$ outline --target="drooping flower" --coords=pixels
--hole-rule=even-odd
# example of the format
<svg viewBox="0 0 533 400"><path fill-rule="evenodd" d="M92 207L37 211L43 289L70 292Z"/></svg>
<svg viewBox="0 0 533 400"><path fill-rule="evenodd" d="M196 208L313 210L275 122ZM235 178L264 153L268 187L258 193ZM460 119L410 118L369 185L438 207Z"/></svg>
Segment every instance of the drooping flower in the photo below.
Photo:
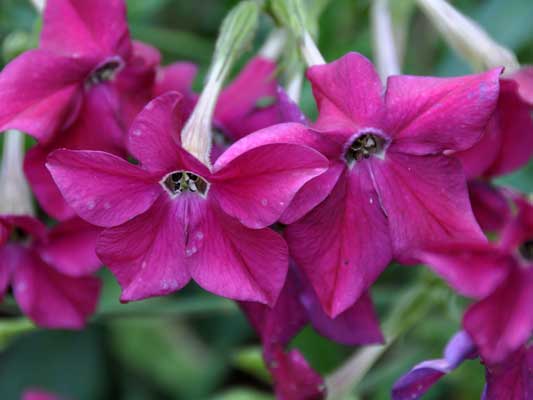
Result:
<svg viewBox="0 0 533 400"><path fill-rule="evenodd" d="M114 273L123 289L120 300L131 301L173 292L184 286L191 278L207 290L228 298L274 304L284 282L288 265L288 256L285 242L277 233L265 228L276 221L302 185L325 170L328 162L318 152L305 146L280 141L264 144L263 137L273 138L279 130L290 131L296 136L305 134L308 130L296 124L279 125L256 133L228 149L210 170L180 146L180 133L185 117L180 109L180 94L168 93L150 102L131 126L128 145L130 153L140 162L139 166L133 165L113 155L103 152L58 150L51 155L47 165L59 188L69 204L80 216L93 224L107 228L99 237L97 251L101 259Z"/></svg>
<svg viewBox="0 0 533 400"><path fill-rule="evenodd" d="M44 166L46 155L55 148L87 149L102 150L121 155L125 154L125 132L133 118L150 99L155 77L155 69L160 59L158 51L144 44L131 41L128 30L124 0L97 0L89 2L78 0L50 0L46 2L39 48L24 53L8 64L0 74L0 101L3 105L0 115L0 131L9 128L15 128L28 133L38 139L39 145L28 154L25 164L25 171L40 203L49 214L60 219L66 219L75 215L65 204Z"/></svg>
<svg viewBox="0 0 533 400"><path fill-rule="evenodd" d="M446 347L443 359L430 360L422 362L413 368L396 382L392 391L392 400L417 400L425 393L442 377L451 372L468 359L473 359L478 357L476 348L470 337L462 330L452 338ZM533 399L533 347L523 346L501 362L493 364L484 362L486 373L486 384L482 396L482 400L528 400Z"/></svg>
<svg viewBox="0 0 533 400"><path fill-rule="evenodd" d="M0 223L13 239L0 246L0 298L4 296L8 287L12 287L14 296L21 310L40 327L51 328L81 329L96 308L100 290L100 281L96 278L89 275L101 265L94 251L97 234L99 230L80 220L73 220L61 223L49 231L39 220L26 216L2 215L0 219Z"/></svg>
<svg viewBox="0 0 533 400"><path fill-rule="evenodd" d="M348 345L356 345L378 343L383 342L383 337L380 331L378 319L376 315L369 294L364 294L354 305L334 319L330 318L325 314L313 289L293 263L289 269L286 281L278 300L273 308L258 303L242 302L241 306L250 321L260 336L266 353L268 353L270 348L281 345L286 346L295 335L306 325L310 322L318 333L336 342Z"/></svg>
<svg viewBox="0 0 533 400"><path fill-rule="evenodd" d="M469 148L479 140L498 100L499 69L482 74L453 78L439 78L404 76L390 76L385 94L372 64L359 54L351 53L330 64L311 67L308 72L319 110L319 118L313 126L316 137L313 145L330 159L328 171L305 185L282 218L282 222L289 223L286 234L292 256L308 277L327 313L334 317L350 307L375 280L393 257L404 263L412 263L411 251L431 244L465 240L485 240L472 214L467 192L465 178L459 162L451 153ZM321 204L302 218L302 212L319 203Z"/></svg>
<svg viewBox="0 0 533 400"><path fill-rule="evenodd" d="M21 400L61 400L61 398L57 394L46 391L39 389L27 389L22 395L22 396Z"/></svg>
<svg viewBox="0 0 533 400"><path fill-rule="evenodd" d="M476 345L482 358L490 364L501 362L526 343L533 332L533 313L529 310L533 300L533 218L533 207L523 199L517 199L518 215L509 222L503 231L499 245L483 244L458 244L434 249L420 254L420 259L427 264L461 294L479 300L466 311L463 320L463 326Z"/></svg>

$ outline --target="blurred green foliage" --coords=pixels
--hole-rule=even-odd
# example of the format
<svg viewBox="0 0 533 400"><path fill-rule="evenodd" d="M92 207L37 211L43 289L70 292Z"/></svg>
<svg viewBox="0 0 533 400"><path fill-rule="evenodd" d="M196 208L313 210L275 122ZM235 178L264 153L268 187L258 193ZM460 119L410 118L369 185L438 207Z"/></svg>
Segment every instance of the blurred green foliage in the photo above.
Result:
<svg viewBox="0 0 533 400"><path fill-rule="evenodd" d="M193 285L176 295L127 305L118 304L118 288L110 274L104 272L105 290L99 313L85 332L41 331L20 335L0 355L0 399L19 400L22 389L40 387L76 400L123 399L131 400L164 399L262 400L271 399L267 373L261 360L257 339L234 304L207 294ZM160 49L165 63L180 60L193 60L206 72L221 21L237 0L128 0L131 29L134 38L150 43ZM458 328L465 301L448 292L430 315L401 337L370 372L359 387L359 399L388 400L392 382L413 365L425 359L439 357L447 340ZM523 64L533 63L533 6L530 0L457 0L454 4L481 24L498 40L514 49ZM405 73L447 75L469 73L468 67L447 48L426 19L412 7L412 0L395 0L394 18L406 22L407 34L404 68ZM372 57L369 23L369 0L316 1L318 6L328 4L319 21L319 47L328 61L354 50ZM3 64L21 52L37 44L39 21L29 2L21 0L0 0L0 39ZM443 399L466 400L479 398L483 383L483 369L477 361L471 361L438 384L425 398L432 400ZM323 373L329 373L352 353L353 349L327 341L307 327L294 341L317 370ZM373 292L378 312L384 317L400 295L413 281L419 269L392 266L380 279ZM527 192L533 192L533 164L527 168L499 181ZM307 83L303 88L302 107L310 116L315 113L311 91ZM273 24L269 18L263 16L254 48L258 47ZM197 79L196 86L201 88L201 79Z"/></svg>

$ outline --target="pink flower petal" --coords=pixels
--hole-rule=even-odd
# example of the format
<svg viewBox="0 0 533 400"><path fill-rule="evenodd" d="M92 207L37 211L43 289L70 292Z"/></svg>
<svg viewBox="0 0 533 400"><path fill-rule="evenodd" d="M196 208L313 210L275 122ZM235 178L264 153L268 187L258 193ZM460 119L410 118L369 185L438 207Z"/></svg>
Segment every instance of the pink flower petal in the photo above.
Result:
<svg viewBox="0 0 533 400"><path fill-rule="evenodd" d="M10 226L0 219L0 246L4 244L9 238L10 232Z"/></svg>
<svg viewBox="0 0 533 400"><path fill-rule="evenodd" d="M475 217L481 228L485 231L496 232L500 232L511 217L511 209L509 200L505 196L500 189L482 180L473 180L468 183L469 196Z"/></svg>
<svg viewBox="0 0 533 400"><path fill-rule="evenodd" d="M514 252L525 242L529 240L533 237L533 204L527 199L521 196L516 196L513 200L517 210L516 214L513 219L508 220L501 233L499 246L509 252Z"/></svg>
<svg viewBox="0 0 533 400"><path fill-rule="evenodd" d="M26 233L34 238L34 239L41 240L45 239L47 233L45 225L39 220L31 216L25 215L1 215L0 220L10 231L14 227L19 228Z"/></svg>
<svg viewBox="0 0 533 400"><path fill-rule="evenodd" d="M371 297L368 293L364 293L355 304L339 315L336 318L332 319L325 314L312 288L304 294L303 301L309 313L313 327L322 335L335 342L347 345L355 345L383 343L384 339L380 329L378 317L375 312Z"/></svg>
<svg viewBox="0 0 533 400"><path fill-rule="evenodd" d="M8 244L4 245L0 245L0 301L2 301L5 294L11 282L12 277L14 268L17 262L18 254L16 249L13 245Z"/></svg>
<svg viewBox="0 0 533 400"><path fill-rule="evenodd" d="M300 295L301 287L299 279L293 268L289 268L286 280L282 290L273 308L266 305L254 302L241 302L240 305L250 322L261 338L266 356L267 360L273 352L274 348L279 345L285 347L302 328L308 323L309 319L307 312L300 300Z"/></svg>
<svg viewBox="0 0 533 400"><path fill-rule="evenodd" d="M533 313L531 313L531 304L533 304L533 275L530 271L515 267L505 282L488 297L471 306L464 315L463 326L472 338L479 350L481 357L490 364L500 362L527 342L533 328Z"/></svg>
<svg viewBox="0 0 533 400"><path fill-rule="evenodd" d="M308 69L307 76L311 83L319 111L319 117L314 127L320 130L343 132L345 140L361 128L372 126L379 129L383 124L383 110L382 87L381 82L371 62L358 53L349 53L338 60L324 65L314 66Z"/></svg>
<svg viewBox="0 0 533 400"><path fill-rule="evenodd" d="M488 120L496 107L499 91L499 76L502 69L498 68L485 73L455 78L443 78L404 76L392 76L388 80L386 99L388 126L387 130L394 138L396 150L412 154L423 155L439 153L445 150L464 150L472 146L481 138Z"/></svg>
<svg viewBox="0 0 533 400"><path fill-rule="evenodd" d="M284 122L277 108L277 83L275 78L276 64L271 60L259 57L255 57L243 68L235 80L223 90L218 100L215 112L215 124L220 127L227 136L234 140L241 138L252 132L279 123ZM259 108L257 104L263 98L270 98L273 103L269 107Z"/></svg>
<svg viewBox="0 0 533 400"><path fill-rule="evenodd" d="M374 159L372 167L382 204L388 218L395 257L405 263L412 263L409 253L417 249L429 246L457 242L486 242L485 238L474 218L469 201L465 179L459 161L453 158L442 156L415 156L388 151L385 160Z"/></svg>
<svg viewBox="0 0 533 400"><path fill-rule="evenodd" d="M501 87L497 110L493 117L496 125L491 127L500 131L502 145L498 146L499 152L497 157L485 174L487 176L497 176L506 174L514 171L526 165L530 159L533 153L533 121L531 117L531 106L524 102L520 97L518 93L518 86L512 81L501 79Z"/></svg>
<svg viewBox="0 0 533 400"><path fill-rule="evenodd" d="M13 281L14 296L23 312L37 324L45 328L55 328L78 329L83 328L87 320L95 312L100 292L100 281L93 277L69 277L58 272L41 260L35 252L18 247L19 256L17 264L14 270Z"/></svg>
<svg viewBox="0 0 533 400"><path fill-rule="evenodd" d="M26 154L24 164L24 170L27 178L40 204L47 213L59 220L65 220L75 216L75 212L66 203L45 165L48 154L58 148L62 148L86 150L101 150L122 156L125 155L125 134L123 124L118 114L120 107L114 91L107 85L102 84L93 88L85 94L85 98L78 117L72 126L65 130L54 140L46 146L38 145L29 150Z"/></svg>
<svg viewBox="0 0 533 400"><path fill-rule="evenodd" d="M172 202L163 194L146 212L120 226L104 230L98 239L97 252L104 264L108 266L116 277L122 288L121 302L133 301L155 296L160 296L168 294L182 288L189 282L190 278L185 258L185 242L191 217L189 213L195 205L194 199L185 196Z"/></svg>
<svg viewBox="0 0 533 400"><path fill-rule="evenodd" d="M21 130L30 134L41 142L49 141L54 135L75 118L78 109L81 103L81 93L83 83L92 66L82 60L59 56L44 50L31 50L16 58L3 69L0 75L0 103L4 105L0 110L0 131L12 128Z"/></svg>
<svg viewBox="0 0 533 400"><path fill-rule="evenodd" d="M533 66L525 66L515 73L511 75L511 79L515 81L519 84L519 92L522 98L533 107Z"/></svg>
<svg viewBox="0 0 533 400"><path fill-rule="evenodd" d="M157 78L154 89L155 96L159 96L170 91L176 91L183 95L185 99L197 97L193 94L192 85L197 74L198 69L195 64L188 62L177 62L167 66L159 68L157 74Z"/></svg>
<svg viewBox="0 0 533 400"><path fill-rule="evenodd" d="M102 264L96 255L95 249L97 237L101 230L100 228L93 226L78 218L73 219L60 223L50 230L46 241L38 243L36 249L40 256L47 264L52 265L60 272L66 275L73 276L79 276L88 275L96 271Z"/></svg>
<svg viewBox="0 0 533 400"><path fill-rule="evenodd" d="M197 227L190 227L188 232L189 242L186 248L186 256L190 257L188 261L191 275L200 286L213 293L236 300L247 301L254 301L274 306L285 280L288 266L288 250L285 242L280 235L269 229L249 229L242 225L235 219L228 216L216 205L211 203L204 211L201 221Z"/></svg>
<svg viewBox="0 0 533 400"><path fill-rule="evenodd" d="M207 168L180 147L180 135L186 116L183 112L181 100L182 96L176 92L169 92L150 102L137 117L131 127L128 138L128 147L131 153L140 163L143 169L163 174L182 168L197 172L206 179L209 175Z"/></svg>
<svg viewBox="0 0 533 400"><path fill-rule="evenodd" d="M527 348L525 346L514 353L501 363L486 366L486 379L487 383L482 400L529 400L533 399L533 350L531 347Z"/></svg>
<svg viewBox="0 0 533 400"><path fill-rule="evenodd" d="M131 50L131 43L126 18L126 9L124 0L92 0L88 2L84 0L47 0L43 20L43 27L40 40L40 47L59 53L67 55L89 56L103 58L119 54L123 59L127 59Z"/></svg>
<svg viewBox="0 0 533 400"><path fill-rule="evenodd" d="M326 313L331 317L336 317L355 303L375 280L391 260L392 253L387 222L380 206L379 200L366 167L363 165L341 176L332 192L325 201L293 225L287 226L286 235L291 253L297 264L306 275L314 289Z"/></svg>
<svg viewBox="0 0 533 400"><path fill-rule="evenodd" d="M325 387L323 379L313 370L299 351L295 349L286 353L280 348L275 352L273 360L270 363L269 369L272 375L274 381L276 397L279 400L321 400L325 398Z"/></svg>
<svg viewBox="0 0 533 400"><path fill-rule="evenodd" d="M449 283L452 288L462 295L477 298L482 298L491 294L507 277L515 265L514 259L504 251L489 245L462 243L433 250L418 253L419 260L427 265L435 272Z"/></svg>
<svg viewBox="0 0 533 400"><path fill-rule="evenodd" d="M328 164L327 159L317 152L309 147L291 144L271 144L252 149L234 159L218 171L215 164L215 173L212 178L212 185L210 195L215 197L225 212L238 219L247 226L253 228L262 228L270 225L277 221L297 192L306 182L326 171Z"/></svg>
<svg viewBox="0 0 533 400"><path fill-rule="evenodd" d="M61 400L61 399L58 395L48 392L43 391L39 389L27 389L22 395L22 399L20 400Z"/></svg>
<svg viewBox="0 0 533 400"><path fill-rule="evenodd" d="M284 224L291 224L297 221L323 201L332 191L345 167L345 163L332 161L327 171L307 182L297 193L289 205L280 218L280 222Z"/></svg>
<svg viewBox="0 0 533 400"><path fill-rule="evenodd" d="M93 151L56 150L48 158L47 166L60 190L70 206L83 218L93 224L105 227L117 226L146 211L163 191L155 177L118 157L104 152Z"/></svg>
<svg viewBox="0 0 533 400"><path fill-rule="evenodd" d="M137 115L150 100L154 97L152 93L156 78L156 71L161 59L161 55L157 49L145 43L133 41L133 53L124 68L118 73L113 82L113 84L120 96L121 110L121 114L125 125L125 129L129 127Z"/></svg>

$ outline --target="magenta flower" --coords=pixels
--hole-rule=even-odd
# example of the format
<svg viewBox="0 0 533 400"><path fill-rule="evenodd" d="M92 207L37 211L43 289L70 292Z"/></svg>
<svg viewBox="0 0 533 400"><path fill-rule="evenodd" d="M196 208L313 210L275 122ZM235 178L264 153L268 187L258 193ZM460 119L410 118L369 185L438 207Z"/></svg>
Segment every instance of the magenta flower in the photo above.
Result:
<svg viewBox="0 0 533 400"><path fill-rule="evenodd" d="M179 135L185 117L180 109L180 94L168 93L149 103L132 125L129 136L129 151L139 161L140 166L133 165L113 155L104 152L57 150L49 157L48 166L56 183L69 204L81 217L94 224L107 228L100 236L97 246L99 257L114 273L123 289L121 301L130 301L171 293L181 288L192 278L202 287L216 294L238 300L256 301L271 304L275 302L286 276L288 261L286 244L278 234L266 228L277 220L301 186L325 170L327 162L317 151L304 146L274 140L279 130L293 132L293 136L304 135L307 129L296 124L279 125L249 136L228 149L210 170L181 147Z"/></svg>
<svg viewBox="0 0 533 400"><path fill-rule="evenodd" d="M299 351L295 349L285 352L280 348L276 348L273 354L272 360L268 366L274 382L275 393L278 400L321 400L325 398L326 390L324 382L320 375L310 367L308 363Z"/></svg>
<svg viewBox="0 0 533 400"><path fill-rule="evenodd" d="M282 218L282 222L293 223L285 230L291 254L310 280L326 312L334 318L355 303L376 279L393 257L404 263L412 262L411 251L431 244L465 240L485 240L472 214L464 175L459 161L452 157L452 152L467 149L478 141L496 105L499 85L499 69L482 74L456 78L440 78L397 76L389 78L385 94L372 64L360 54L351 53L330 64L309 68L308 73L319 109L319 117L313 128L316 134L314 145L330 159L330 169L304 186ZM321 204L302 218L303 212L319 203Z"/></svg>
<svg viewBox="0 0 533 400"><path fill-rule="evenodd" d="M98 230L80 220L74 220L62 223L48 231L44 225L31 216L0 216L0 223L8 231L8 235L14 235L18 240L7 242L0 246L0 299L5 294L8 287L12 287L14 296L22 311L40 327L50 328L82 329L87 319L95 312L100 290L100 281L89 275L101 265L94 250Z"/></svg>
<svg viewBox="0 0 533 400"><path fill-rule="evenodd" d="M477 349L466 332L461 331L456 334L447 345L443 359L430 360L420 363L399 379L395 384L392 391L392 400L417 400L425 393L442 377L451 372L468 359L477 358ZM529 400L533 398L533 348L524 346L499 363L491 364L485 363L486 375L486 384L482 396L482 400Z"/></svg>
<svg viewBox="0 0 533 400"><path fill-rule="evenodd" d="M506 193L507 189L495 186L485 180L477 179L468 181L468 187L469 195L475 217L480 226L483 230L496 233L501 231L512 216L511 203Z"/></svg>
<svg viewBox="0 0 533 400"><path fill-rule="evenodd" d="M316 295L311 287L293 264L289 269L286 281L278 300L273 308L258 303L242 302L241 306L251 323L259 334L263 343L267 356L271 348L281 345L286 346L306 324L311 323L317 332L333 341L347 345L355 345L380 343L384 340L379 327L379 322L374 310L370 296L366 293L351 307L334 319L327 316L324 312Z"/></svg>
<svg viewBox="0 0 533 400"><path fill-rule="evenodd" d="M463 319L464 328L472 338L482 358L489 363L499 363L527 342L533 331L533 315L530 311L530 307L533 302L533 241L533 207L524 200L518 198L517 203L519 211L517 217L511 220L503 231L501 241L498 246L487 244L465 244L449 246L422 253L420 258L462 295L479 299L466 312Z"/></svg>
<svg viewBox="0 0 533 400"><path fill-rule="evenodd" d="M160 59L158 51L144 44L131 41L127 27L125 6L122 0L97 0L89 2L78 0L51 0L46 2L39 48L26 52L7 65L0 75L0 101L3 105L0 115L0 130L11 128L19 129L32 135L39 141L39 145L28 153L25 164L25 171L38 200L47 213L61 220L71 218L74 214L65 204L44 166L47 154L57 148L105 150L120 155L125 155L125 131L133 118L150 99L155 77L155 69Z"/></svg>

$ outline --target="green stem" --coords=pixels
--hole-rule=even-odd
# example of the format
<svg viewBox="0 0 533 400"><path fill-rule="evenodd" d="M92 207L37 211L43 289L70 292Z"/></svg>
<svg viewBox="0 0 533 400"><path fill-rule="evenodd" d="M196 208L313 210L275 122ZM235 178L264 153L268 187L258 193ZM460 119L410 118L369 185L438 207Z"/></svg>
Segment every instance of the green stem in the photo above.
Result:
<svg viewBox="0 0 533 400"><path fill-rule="evenodd" d="M334 372L326 378L326 385L328 389L328 400L344 400L350 395L372 367L392 344L406 331L410 329L428 313L435 304L432 300L435 296L435 285L431 282L424 280L403 295L396 304L383 325L385 344L365 347L359 350Z"/></svg>

